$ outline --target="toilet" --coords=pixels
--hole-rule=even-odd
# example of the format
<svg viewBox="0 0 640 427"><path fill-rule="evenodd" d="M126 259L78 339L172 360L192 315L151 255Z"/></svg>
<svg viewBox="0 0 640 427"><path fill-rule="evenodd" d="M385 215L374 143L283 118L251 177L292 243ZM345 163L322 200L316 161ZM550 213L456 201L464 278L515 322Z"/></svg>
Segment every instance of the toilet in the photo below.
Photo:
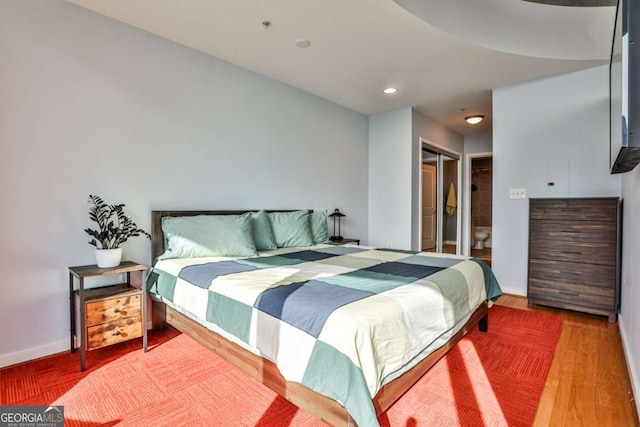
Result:
<svg viewBox="0 0 640 427"><path fill-rule="evenodd" d="M492 226L476 226L476 216L472 213L470 222L471 228L471 234L470 242L471 248L476 249L482 249L491 247L491 236Z"/></svg>
<svg viewBox="0 0 640 427"><path fill-rule="evenodd" d="M476 226L474 234L475 242L475 249L484 249L487 242L491 235L490 227Z"/></svg>
<svg viewBox="0 0 640 427"><path fill-rule="evenodd" d="M489 238L489 233L487 232L480 231L476 231L474 236L476 244L475 249L484 249L484 241Z"/></svg>

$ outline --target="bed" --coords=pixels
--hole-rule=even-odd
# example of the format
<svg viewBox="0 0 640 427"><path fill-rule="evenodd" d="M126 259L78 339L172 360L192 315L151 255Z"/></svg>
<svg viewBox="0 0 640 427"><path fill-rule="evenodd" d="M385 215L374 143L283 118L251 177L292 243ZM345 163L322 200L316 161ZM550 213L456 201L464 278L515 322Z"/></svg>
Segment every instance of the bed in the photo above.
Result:
<svg viewBox="0 0 640 427"><path fill-rule="evenodd" d="M385 411L474 326L486 331L488 326L488 306L502 293L491 270L483 261L465 257L326 243L269 249L247 256L200 256L162 259L168 239L163 232L163 218L246 215L246 211L152 211L152 257L156 262L148 277L147 288L154 302L154 313L167 323L195 339L304 410L332 425L378 426L377 417Z"/></svg>

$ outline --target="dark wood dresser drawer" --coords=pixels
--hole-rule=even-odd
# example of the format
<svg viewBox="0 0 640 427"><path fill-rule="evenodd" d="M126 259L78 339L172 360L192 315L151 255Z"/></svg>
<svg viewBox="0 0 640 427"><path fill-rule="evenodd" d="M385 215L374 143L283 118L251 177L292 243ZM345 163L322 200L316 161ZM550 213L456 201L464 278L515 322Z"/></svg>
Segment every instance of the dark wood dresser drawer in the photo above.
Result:
<svg viewBox="0 0 640 427"><path fill-rule="evenodd" d="M601 287L615 289L617 272L615 265L600 265L558 261L557 260L531 259L529 265L529 280L533 279L553 282L556 281L581 285Z"/></svg>
<svg viewBox="0 0 640 427"><path fill-rule="evenodd" d="M618 198L570 198L566 199L530 199L528 295L530 307L537 304L569 309L608 316L611 323L616 321L619 302L620 202Z"/></svg>
<svg viewBox="0 0 640 427"><path fill-rule="evenodd" d="M553 241L532 240L530 244L530 258L537 259L555 260L580 263L616 266L616 247L615 243L605 243L591 242L593 243L579 242Z"/></svg>
<svg viewBox="0 0 640 427"><path fill-rule="evenodd" d="M530 223L530 237L532 241L559 241L572 242L595 243L605 243L616 244L617 240L617 224L613 222L581 221L559 220L554 221L544 220L536 220L532 219Z"/></svg>
<svg viewBox="0 0 640 427"><path fill-rule="evenodd" d="M603 221L616 222L618 216L617 211L618 201L613 198L596 198L592 199L530 199L536 203L530 205L530 219L557 220L586 221Z"/></svg>
<svg viewBox="0 0 640 427"><path fill-rule="evenodd" d="M536 279L530 279L529 290L529 297L560 302L570 304L591 307L606 310L610 310L615 301L615 289L595 286L587 286L555 281L548 281Z"/></svg>

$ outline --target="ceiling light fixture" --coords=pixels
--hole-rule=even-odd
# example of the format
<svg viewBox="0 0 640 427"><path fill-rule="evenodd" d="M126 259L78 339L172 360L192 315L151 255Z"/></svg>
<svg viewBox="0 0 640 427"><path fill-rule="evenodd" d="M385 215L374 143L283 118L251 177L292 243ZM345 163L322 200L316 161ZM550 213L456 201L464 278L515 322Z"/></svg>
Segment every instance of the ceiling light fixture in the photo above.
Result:
<svg viewBox="0 0 640 427"><path fill-rule="evenodd" d="M484 117L483 115L473 115L475 116L471 116L465 117L465 121L468 123L473 125L478 124L483 121Z"/></svg>
<svg viewBox="0 0 640 427"><path fill-rule="evenodd" d="M382 91L386 94L388 94L388 95L397 93L397 89L392 87L387 87L389 88L386 88Z"/></svg>

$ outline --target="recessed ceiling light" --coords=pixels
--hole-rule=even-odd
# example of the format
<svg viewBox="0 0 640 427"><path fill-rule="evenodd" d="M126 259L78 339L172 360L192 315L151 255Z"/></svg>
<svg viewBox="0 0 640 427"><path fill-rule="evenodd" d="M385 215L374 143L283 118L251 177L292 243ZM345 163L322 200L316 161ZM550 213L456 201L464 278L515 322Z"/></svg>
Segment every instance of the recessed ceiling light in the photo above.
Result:
<svg viewBox="0 0 640 427"><path fill-rule="evenodd" d="M298 39L295 41L295 45L300 48L306 48L310 46L310 41L306 39Z"/></svg>
<svg viewBox="0 0 640 427"><path fill-rule="evenodd" d="M386 88L382 91L386 94L393 94L397 93L397 89L392 87L387 87L389 88Z"/></svg>
<svg viewBox="0 0 640 427"><path fill-rule="evenodd" d="M465 121L470 124L474 125L479 123L483 121L484 117L483 115L473 115L475 116L471 116L465 117Z"/></svg>

